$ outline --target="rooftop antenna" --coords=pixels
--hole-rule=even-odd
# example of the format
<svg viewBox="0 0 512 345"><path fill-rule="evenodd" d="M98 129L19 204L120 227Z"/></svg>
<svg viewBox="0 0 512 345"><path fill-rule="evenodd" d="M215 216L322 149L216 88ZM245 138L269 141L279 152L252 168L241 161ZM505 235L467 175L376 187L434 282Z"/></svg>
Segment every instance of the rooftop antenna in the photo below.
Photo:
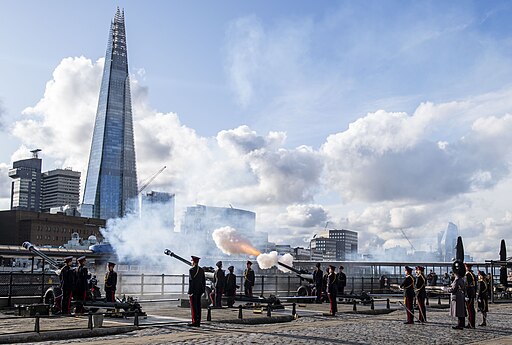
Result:
<svg viewBox="0 0 512 345"><path fill-rule="evenodd" d="M42 149L35 149L30 151L32 154L32 158L38 158L38 152L42 151L40 150Z"/></svg>

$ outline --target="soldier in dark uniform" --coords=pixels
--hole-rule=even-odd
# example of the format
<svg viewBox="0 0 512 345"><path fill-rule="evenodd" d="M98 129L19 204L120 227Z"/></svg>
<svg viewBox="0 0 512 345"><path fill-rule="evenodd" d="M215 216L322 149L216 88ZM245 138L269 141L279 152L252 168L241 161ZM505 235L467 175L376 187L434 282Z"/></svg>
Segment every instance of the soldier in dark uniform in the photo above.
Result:
<svg viewBox="0 0 512 345"><path fill-rule="evenodd" d="M74 289L75 277L74 272L71 268L73 257L69 256L64 258L65 266L61 269L60 276L60 280L62 292L61 309L61 314L70 314L71 308L72 293Z"/></svg>
<svg viewBox="0 0 512 345"><path fill-rule="evenodd" d="M229 273L226 275L225 280L225 296L228 297L227 304L229 308L233 307L234 303L234 295L235 297L237 287L236 282L236 276L234 273L234 266L229 266L228 269Z"/></svg>
<svg viewBox="0 0 512 345"><path fill-rule="evenodd" d="M451 328L460 330L464 329L465 318L466 316L465 297L465 293L466 283L464 277L465 273L465 269L463 265L462 261L456 260L452 265L453 271L455 278L450 286L447 291L451 293L450 300L450 316L458 318L458 325Z"/></svg>
<svg viewBox="0 0 512 345"><path fill-rule="evenodd" d="M315 269L313 273L313 279L315 286L317 299L316 297L316 303L322 303L322 294L323 276L323 272L320 268L320 263L317 263Z"/></svg>
<svg viewBox="0 0 512 345"><path fill-rule="evenodd" d="M88 280L91 277L86 266L86 256L82 256L77 259L78 266L75 272L75 280L76 278L74 297L77 303L75 313L84 313L85 309L83 305L87 298Z"/></svg>
<svg viewBox="0 0 512 345"><path fill-rule="evenodd" d="M424 274L424 267L420 266L416 266L416 280L415 285L416 295L419 312L419 322L426 322L426 310L425 301L427 296L426 291L426 278Z"/></svg>
<svg viewBox="0 0 512 345"><path fill-rule="evenodd" d="M488 311L489 287L486 275L484 271L478 271L478 308L482 314L483 322L478 326L487 326L487 315Z"/></svg>
<svg viewBox="0 0 512 345"><path fill-rule="evenodd" d="M407 313L407 320L404 324L414 324L414 317L413 300L415 295L414 288L414 279L412 276L412 268L408 266L405 266L405 272L406 276L400 287L404 289L404 301Z"/></svg>
<svg viewBox="0 0 512 345"><path fill-rule="evenodd" d="M188 292L190 301L192 322L187 326L199 327L201 322L201 297L205 291L206 286L206 282L204 270L198 265L200 258L192 255L192 266L189 271L189 285Z"/></svg>
<svg viewBox="0 0 512 345"><path fill-rule="evenodd" d="M476 317L475 304L477 281L475 275L472 270L472 264L467 263L465 264L466 270L465 278L466 282L466 305L468 312L468 324L465 326L468 328L475 328L476 324Z"/></svg>
<svg viewBox="0 0 512 345"><path fill-rule="evenodd" d="M337 275L335 272L335 267L331 264L328 269L327 282L327 288L328 296L330 304L330 315L332 316L336 316L337 310L337 294L338 286Z"/></svg>
<svg viewBox="0 0 512 345"><path fill-rule="evenodd" d="M340 265L342 266L339 266L339 270L337 274L338 288L338 295L345 295L344 290L346 286L346 274L342 271L344 270L344 266Z"/></svg>
<svg viewBox="0 0 512 345"><path fill-rule="evenodd" d="M104 286L105 286L106 301L109 302L114 302L115 300L115 293L117 285L117 274L114 270L114 268L116 264L112 262L108 262L108 270L105 275L105 282Z"/></svg>
<svg viewBox="0 0 512 345"><path fill-rule="evenodd" d="M255 274L253 270L252 269L252 262L248 260L247 263L247 267L245 271L244 272L244 293L246 297L253 297L253 287L255 283Z"/></svg>
<svg viewBox="0 0 512 345"><path fill-rule="evenodd" d="M217 268L218 267L214 274L213 280L213 284L214 292L213 290L214 298L212 301L214 307L222 307L222 294L224 293L225 285L225 273L223 269L222 271L222 261L218 261L216 264Z"/></svg>

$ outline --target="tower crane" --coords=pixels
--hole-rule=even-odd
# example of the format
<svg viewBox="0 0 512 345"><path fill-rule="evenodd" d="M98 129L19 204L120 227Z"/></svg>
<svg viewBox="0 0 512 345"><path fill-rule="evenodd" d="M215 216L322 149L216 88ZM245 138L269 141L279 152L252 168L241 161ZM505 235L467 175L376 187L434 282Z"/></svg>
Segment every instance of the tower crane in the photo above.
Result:
<svg viewBox="0 0 512 345"><path fill-rule="evenodd" d="M166 169L166 166L164 166L160 169L145 182L140 187L137 192L137 196L138 195L154 180L162 171Z"/></svg>
<svg viewBox="0 0 512 345"><path fill-rule="evenodd" d="M411 247L414 253L416 250L412 243L406 235L404 231L403 232L403 228L400 228L400 230L404 238L407 240Z"/></svg>

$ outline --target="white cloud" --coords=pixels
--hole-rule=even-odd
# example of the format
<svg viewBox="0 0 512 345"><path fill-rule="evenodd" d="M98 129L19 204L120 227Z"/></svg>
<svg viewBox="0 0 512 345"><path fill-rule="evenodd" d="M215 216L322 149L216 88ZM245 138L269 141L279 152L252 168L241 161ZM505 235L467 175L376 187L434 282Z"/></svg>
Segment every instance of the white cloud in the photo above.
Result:
<svg viewBox="0 0 512 345"><path fill-rule="evenodd" d="M286 207L286 213L283 213L278 216L278 221L282 226L295 227L300 227L311 228L320 226L324 225L328 218L328 214L322 205L312 204L294 204Z"/></svg>

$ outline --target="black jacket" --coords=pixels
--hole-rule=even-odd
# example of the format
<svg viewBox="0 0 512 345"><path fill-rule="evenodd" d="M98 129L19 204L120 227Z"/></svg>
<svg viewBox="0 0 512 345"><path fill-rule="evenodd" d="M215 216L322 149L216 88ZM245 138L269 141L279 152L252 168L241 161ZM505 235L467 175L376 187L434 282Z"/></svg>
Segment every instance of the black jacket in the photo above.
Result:
<svg viewBox="0 0 512 345"><path fill-rule="evenodd" d="M426 293L426 279L424 275L425 274L420 274L420 275L416 277L416 282L415 282L417 297L422 298L426 298L427 294Z"/></svg>
<svg viewBox="0 0 512 345"><path fill-rule="evenodd" d="M247 287L254 286L255 282L255 275L254 270L250 269L246 269L244 272L244 286Z"/></svg>
<svg viewBox="0 0 512 345"><path fill-rule="evenodd" d="M75 290L78 292L83 292L87 290L88 286L88 280L91 277L88 271L87 267L81 265L76 268L75 278L76 276Z"/></svg>
<svg viewBox="0 0 512 345"><path fill-rule="evenodd" d="M338 287L337 274L333 272L327 275L327 290L329 294L337 294Z"/></svg>
<svg viewBox="0 0 512 345"><path fill-rule="evenodd" d="M107 271L105 275L105 290L112 291L116 291L117 283L117 273L114 271Z"/></svg>
<svg viewBox="0 0 512 345"><path fill-rule="evenodd" d="M465 276L466 284L466 297L471 298L476 298L476 290L477 284L476 278L473 272L471 271L467 271Z"/></svg>
<svg viewBox="0 0 512 345"><path fill-rule="evenodd" d="M313 272L313 279L316 286L322 286L323 282L323 271L319 269Z"/></svg>
<svg viewBox="0 0 512 345"><path fill-rule="evenodd" d="M225 278L225 291L229 293L230 292L234 293L235 292L237 288L236 281L236 275L233 273L228 273Z"/></svg>
<svg viewBox="0 0 512 345"><path fill-rule="evenodd" d="M407 274L404 280L400 286L400 287L404 289L404 296L407 297L413 297L415 296L414 287L414 279L411 275Z"/></svg>
<svg viewBox="0 0 512 345"><path fill-rule="evenodd" d="M204 270L200 267L199 266L195 266L189 269L189 283L188 294L197 295L202 295L205 291L206 286L206 282Z"/></svg>
<svg viewBox="0 0 512 345"><path fill-rule="evenodd" d="M338 287L341 288L347 287L346 286L346 274L343 272L339 272L337 273Z"/></svg>
<svg viewBox="0 0 512 345"><path fill-rule="evenodd" d="M73 269L70 268L72 267L65 265L61 270L60 277L60 281L62 290L71 291L73 291L75 283L75 275Z"/></svg>
<svg viewBox="0 0 512 345"><path fill-rule="evenodd" d="M213 281L213 285L215 289L224 289L225 283L225 271L219 268L215 271Z"/></svg>

